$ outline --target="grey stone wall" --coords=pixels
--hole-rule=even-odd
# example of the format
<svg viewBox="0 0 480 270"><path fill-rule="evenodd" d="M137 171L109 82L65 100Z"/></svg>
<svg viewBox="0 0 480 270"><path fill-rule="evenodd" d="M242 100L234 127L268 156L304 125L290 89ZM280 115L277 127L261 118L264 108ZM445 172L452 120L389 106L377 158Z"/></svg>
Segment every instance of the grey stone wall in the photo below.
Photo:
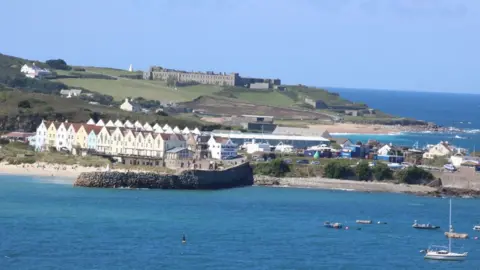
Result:
<svg viewBox="0 0 480 270"><path fill-rule="evenodd" d="M219 171L195 170L188 170L178 174L137 173L117 172L92 172L80 174L73 186L107 188L139 188L162 189L218 189L229 188L253 185L253 171L249 163L244 163L238 166Z"/></svg>

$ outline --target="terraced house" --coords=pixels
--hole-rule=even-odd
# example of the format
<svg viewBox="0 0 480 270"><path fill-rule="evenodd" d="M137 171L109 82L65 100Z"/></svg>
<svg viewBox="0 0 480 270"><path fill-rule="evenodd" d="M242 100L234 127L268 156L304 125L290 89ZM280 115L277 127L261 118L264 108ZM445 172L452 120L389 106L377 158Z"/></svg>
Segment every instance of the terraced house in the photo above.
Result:
<svg viewBox="0 0 480 270"><path fill-rule="evenodd" d="M35 136L39 138L36 142L35 147L37 151L46 151L50 145L59 150L68 150L77 155L79 150L87 150L114 156L131 156L157 158L165 158L167 151L176 148L183 148L187 149L187 142L186 138L190 138L189 143L196 142L195 137L199 135L200 131L196 128L192 131L187 127L182 130L178 127L171 128L167 123L163 127L156 122L153 126L149 123L143 124L137 120L133 125L130 121L123 122L119 120L115 121L104 121L100 119L96 122L91 119L87 123L47 122L44 121L39 125ZM189 155L181 155L182 158Z"/></svg>

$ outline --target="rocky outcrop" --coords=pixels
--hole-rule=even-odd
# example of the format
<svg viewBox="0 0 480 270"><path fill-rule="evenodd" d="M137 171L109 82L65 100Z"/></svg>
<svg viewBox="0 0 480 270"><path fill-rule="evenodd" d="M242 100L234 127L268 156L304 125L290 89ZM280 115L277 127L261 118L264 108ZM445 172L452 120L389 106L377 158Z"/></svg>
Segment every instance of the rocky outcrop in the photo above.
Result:
<svg viewBox="0 0 480 270"><path fill-rule="evenodd" d="M253 171L248 162L225 170L217 171L193 170L185 171L180 174L135 173L131 172L93 172L80 174L74 183L74 186L105 188L138 188L161 189L220 189L247 186L253 185Z"/></svg>
<svg viewBox="0 0 480 270"><path fill-rule="evenodd" d="M480 190L465 189L451 188L445 187L441 187L436 190L432 192L429 192L423 195L429 196L440 197L467 197L476 198L480 197Z"/></svg>

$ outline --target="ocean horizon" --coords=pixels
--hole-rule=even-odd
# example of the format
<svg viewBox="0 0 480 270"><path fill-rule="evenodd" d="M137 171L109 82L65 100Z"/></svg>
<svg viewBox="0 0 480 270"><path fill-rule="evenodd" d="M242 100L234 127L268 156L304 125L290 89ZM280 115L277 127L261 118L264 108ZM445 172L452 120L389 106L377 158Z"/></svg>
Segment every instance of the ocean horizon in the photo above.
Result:
<svg viewBox="0 0 480 270"><path fill-rule="evenodd" d="M480 111L480 97L478 94L454 93L439 93L406 91L357 89L345 88L326 88L330 91L339 93L344 98L357 102L364 102L370 107L394 115L402 117L407 117L435 123L441 126L458 128L466 131L465 133L453 131L446 133L428 132L407 132L384 134L332 133L332 137L340 137L347 138L355 142L358 141L365 142L371 139L384 143L389 143L407 146L412 146L417 143L420 148L429 144L436 144L442 141L447 141L452 144L473 151L477 144L480 148L480 122L477 116Z"/></svg>

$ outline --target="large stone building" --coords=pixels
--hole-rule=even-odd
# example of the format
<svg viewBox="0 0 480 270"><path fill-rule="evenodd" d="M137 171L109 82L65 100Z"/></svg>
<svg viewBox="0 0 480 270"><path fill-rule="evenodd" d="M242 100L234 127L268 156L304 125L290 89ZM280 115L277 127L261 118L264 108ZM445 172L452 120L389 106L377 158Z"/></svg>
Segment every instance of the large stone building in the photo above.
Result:
<svg viewBox="0 0 480 270"><path fill-rule="evenodd" d="M262 84L262 88L266 88L263 84L267 84L269 88L281 84L281 80L279 79L241 77L238 73L215 73L210 71L208 72L190 72L172 69L167 69L156 66L152 66L143 74L143 78L147 80L162 80L166 81L169 77L174 79L176 82L185 83L196 82L194 83L226 86L234 86L249 87L252 85Z"/></svg>

